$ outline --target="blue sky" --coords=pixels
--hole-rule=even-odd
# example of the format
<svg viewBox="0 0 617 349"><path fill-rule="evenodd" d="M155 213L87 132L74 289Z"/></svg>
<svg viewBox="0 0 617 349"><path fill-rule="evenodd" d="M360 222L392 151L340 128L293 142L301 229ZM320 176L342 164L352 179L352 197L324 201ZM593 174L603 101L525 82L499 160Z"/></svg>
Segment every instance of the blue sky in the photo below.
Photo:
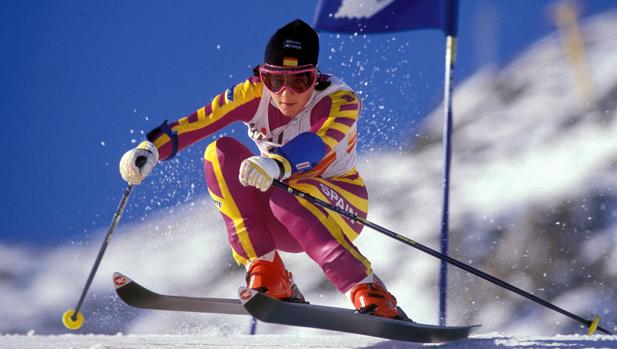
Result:
<svg viewBox="0 0 617 349"><path fill-rule="evenodd" d="M0 6L0 44L4 51L0 59L0 111L4 131L1 138L3 198L1 202L0 241L44 244L87 239L93 231L109 224L125 184L117 173L120 156L164 119L173 120L197 109L223 90L248 76L253 65L261 62L264 44L276 29L296 17L312 23L316 1L118 1L26 1L2 2ZM405 149L412 142L420 119L440 103L442 92L444 39L439 31L422 31L352 37L348 35L321 34L321 70L343 77L354 88L361 91L365 109L360 126L362 152ZM550 15L550 1L524 0L461 0L459 20L459 46L455 78L460 81L487 63L506 64L537 38L556 30ZM200 161L208 141L204 140L171 161L157 167L155 175L133 193L124 220L146 219L149 211L184 203L206 192ZM615 6L611 0L579 1L586 16ZM239 125L220 132L246 140L244 127Z"/></svg>

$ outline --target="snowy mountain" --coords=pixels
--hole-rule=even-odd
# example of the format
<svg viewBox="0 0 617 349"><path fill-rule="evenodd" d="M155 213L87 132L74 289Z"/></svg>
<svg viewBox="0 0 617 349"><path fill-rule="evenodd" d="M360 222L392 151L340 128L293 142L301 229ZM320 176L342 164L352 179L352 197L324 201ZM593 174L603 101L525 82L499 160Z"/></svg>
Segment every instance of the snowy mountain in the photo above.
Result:
<svg viewBox="0 0 617 349"><path fill-rule="evenodd" d="M560 38L551 36L537 43L515 62L499 72L478 74L464 84L454 99L457 116L453 156L452 255L517 285L578 314L600 315L609 329L617 327L617 278L617 248L617 71L613 57L617 55L617 42L609 39L617 30L616 12L612 12L587 25L585 29L585 48L595 90L594 99L581 101L571 65L567 64ZM576 331L577 324L551 311L546 311L524 299L459 273L451 281L456 312L453 318L494 324L496 330L507 327L508 333L546 331L568 333ZM420 158L436 152L441 128L436 126L439 115L435 115L424 146L418 146L417 154ZM425 202L416 196L410 202Z"/></svg>
<svg viewBox="0 0 617 349"><path fill-rule="evenodd" d="M455 123L451 203L451 255L585 318L601 315L603 327L617 331L617 62L617 12L613 11L586 23L584 30L586 53L595 87L593 99L582 102L557 33L535 44L517 60L499 71L482 71L459 85L454 97ZM231 297L245 277L230 257L224 225L208 198L203 197L182 206L150 215L145 221L123 221L117 229L83 309L87 319L81 333L179 334L240 335L248 332L248 317L172 313L138 310L125 306L114 295L111 276L114 271L122 272L158 292L185 295ZM106 230L102 230L85 244L72 244L47 250L28 246L0 245L0 333L66 333L59 318L66 309L74 306ZM428 118L421 141L408 153L373 154L362 158L360 169L366 180L371 199L370 220L438 250L441 199L441 109ZM584 333L576 322L451 267L449 282L449 324L482 323L480 333L498 332L510 335L536 335L560 333ZM436 323L438 260L366 228L358 240L359 249L373 262L375 272L383 278L408 314L418 322ZM348 301L331 287L316 266L305 255L283 255L303 292L312 303L349 307ZM258 324L258 333L333 335L329 332Z"/></svg>

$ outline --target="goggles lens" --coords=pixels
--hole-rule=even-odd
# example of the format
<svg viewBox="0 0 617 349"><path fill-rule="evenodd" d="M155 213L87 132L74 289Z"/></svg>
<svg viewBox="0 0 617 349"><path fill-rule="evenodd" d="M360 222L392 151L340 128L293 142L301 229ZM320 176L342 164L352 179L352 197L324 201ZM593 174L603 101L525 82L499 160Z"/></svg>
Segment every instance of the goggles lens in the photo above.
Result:
<svg viewBox="0 0 617 349"><path fill-rule="evenodd" d="M260 69L260 77L267 89L274 93L281 93L284 87L288 87L296 93L300 93L304 92L313 86L316 80L317 73L315 68L312 65L306 68L292 69L294 70L286 69L276 69L263 66Z"/></svg>

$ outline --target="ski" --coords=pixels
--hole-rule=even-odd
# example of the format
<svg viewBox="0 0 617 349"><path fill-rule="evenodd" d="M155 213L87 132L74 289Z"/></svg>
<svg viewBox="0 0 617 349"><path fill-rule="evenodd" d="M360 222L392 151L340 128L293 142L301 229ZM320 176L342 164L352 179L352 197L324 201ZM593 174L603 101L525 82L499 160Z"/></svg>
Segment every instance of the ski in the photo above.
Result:
<svg viewBox="0 0 617 349"><path fill-rule="evenodd" d="M248 312L259 320L265 322L337 331L371 336L394 340L428 343L439 343L468 338L471 329L480 325L466 326L436 326L361 314L349 309L300 303L293 303L278 300L249 288L240 288L239 293L240 300Z"/></svg>
<svg viewBox="0 0 617 349"><path fill-rule="evenodd" d="M191 297L164 295L154 292L142 286L125 275L116 272L113 276L113 280L117 295L127 304L134 307L146 309L208 313L250 315L238 299L209 298Z"/></svg>
<svg viewBox="0 0 617 349"><path fill-rule="evenodd" d="M471 326L449 326L445 327L391 319L361 314L349 309L303 303L294 303L277 300L255 290L246 288L239 288L239 299L193 297L166 295L156 293L142 286L128 277L120 273L114 273L113 280L117 294L128 305L139 308L159 310L246 315L250 315L263 322L344 332L395 340L428 343L435 343L446 342L466 338L477 325Z"/></svg>

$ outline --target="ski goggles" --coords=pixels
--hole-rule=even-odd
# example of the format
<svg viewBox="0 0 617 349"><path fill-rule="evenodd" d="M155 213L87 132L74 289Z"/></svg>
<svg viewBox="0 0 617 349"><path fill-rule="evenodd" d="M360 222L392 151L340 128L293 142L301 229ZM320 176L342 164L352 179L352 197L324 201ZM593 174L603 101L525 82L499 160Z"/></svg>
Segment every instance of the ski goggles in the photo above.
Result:
<svg viewBox="0 0 617 349"><path fill-rule="evenodd" d="M259 67L260 79L268 90L276 94L281 93L286 86L295 93L303 93L315 85L317 78L317 70L312 64L294 68L284 68L265 64Z"/></svg>

